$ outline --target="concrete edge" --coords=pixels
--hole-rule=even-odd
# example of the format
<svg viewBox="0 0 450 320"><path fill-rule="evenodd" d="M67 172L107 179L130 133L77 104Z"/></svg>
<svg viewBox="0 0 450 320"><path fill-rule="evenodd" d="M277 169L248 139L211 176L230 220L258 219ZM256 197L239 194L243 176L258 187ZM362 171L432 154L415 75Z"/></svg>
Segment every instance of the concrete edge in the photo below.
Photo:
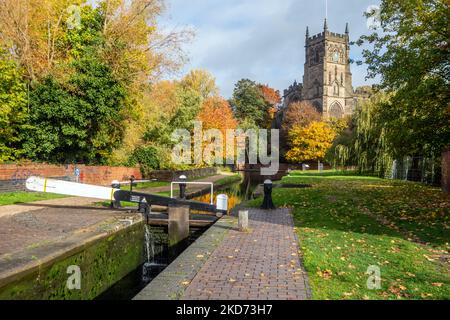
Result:
<svg viewBox="0 0 450 320"><path fill-rule="evenodd" d="M180 300L193 279L208 260L216 248L220 245L230 229L236 225L236 220L229 216L225 216L219 220L213 225L179 256L147 286L138 294L132 300Z"/></svg>

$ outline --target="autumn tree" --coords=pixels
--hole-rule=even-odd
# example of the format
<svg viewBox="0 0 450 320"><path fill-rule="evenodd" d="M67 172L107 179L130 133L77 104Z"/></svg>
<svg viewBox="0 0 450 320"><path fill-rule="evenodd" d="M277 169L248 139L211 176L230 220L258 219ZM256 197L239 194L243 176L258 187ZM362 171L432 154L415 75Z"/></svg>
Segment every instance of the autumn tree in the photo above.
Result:
<svg viewBox="0 0 450 320"><path fill-rule="evenodd" d="M266 128L270 128L272 127L272 123L275 117L278 110L278 105L279 105L281 101L281 97L279 91L272 88L267 85L258 85L259 89L261 92L263 98L269 106L266 116L265 125Z"/></svg>
<svg viewBox="0 0 450 320"><path fill-rule="evenodd" d="M295 126L289 130L289 143L290 149L285 156L287 160L293 163L298 163L306 161L319 160L323 160L329 148L331 147L336 134L328 124L324 122L313 122L306 127Z"/></svg>
<svg viewBox="0 0 450 320"><path fill-rule="evenodd" d="M218 96L214 96L207 99L203 102L198 118L199 121L202 121L204 129L220 129L225 135L226 129L235 129L237 126L237 122L233 115L231 107L227 100L223 98Z"/></svg>
<svg viewBox="0 0 450 320"><path fill-rule="evenodd" d="M22 1L8 0L2 0L0 3L0 46L9 50L19 63L25 69L25 77L29 80L35 80L48 75L64 54L66 48L58 47L58 41L64 34L66 27L66 22L71 14L68 8L74 5L81 5L85 3L85 0L26 0Z"/></svg>
<svg viewBox="0 0 450 320"><path fill-rule="evenodd" d="M25 83L22 78L22 71L14 61L6 57L6 53L0 51L0 163L4 161L14 160L23 155L24 152L22 144L23 140L23 132L28 126L27 88Z"/></svg>
<svg viewBox="0 0 450 320"><path fill-rule="evenodd" d="M182 78L180 82L181 85L186 88L190 88L198 92L203 99L207 99L211 97L219 95L219 89L216 84L216 80L211 73L205 70L200 69L198 70L194 70L190 71L187 75Z"/></svg>
<svg viewBox="0 0 450 320"><path fill-rule="evenodd" d="M230 105L228 101L223 98L218 96L214 96L207 99L203 102L202 107L198 116L198 120L202 122L203 130L205 131L209 129L218 129L222 133L223 141L223 149L224 151L223 156L225 159L226 153L224 152L232 151L227 149L226 148L226 139L227 129L236 129L238 124L234 116ZM210 141L206 141L205 143L212 142Z"/></svg>
<svg viewBox="0 0 450 320"><path fill-rule="evenodd" d="M161 95L157 95L154 90L155 86L164 74L171 74L178 70L185 63L186 57L180 46L191 39L194 34L189 30L185 29L163 32L157 22L165 10L165 0L135 0L131 1L119 0L102 0L99 6L104 17L104 21L102 25L102 33L105 40L103 52L103 57L111 67L113 74L127 87L128 95L128 108L129 112L124 120L126 124L126 133L123 143L113 153L114 162L119 164L125 162L136 147L149 143L146 138L151 131L156 132L160 126L159 116L167 112L169 106L164 103L169 101ZM173 92L169 96L173 97L177 89L167 91ZM169 122L166 118L160 121L164 123Z"/></svg>
<svg viewBox="0 0 450 320"><path fill-rule="evenodd" d="M295 126L306 127L313 122L320 122L322 118L321 114L318 111L311 103L307 102L296 102L290 104L286 110L284 115L283 120L282 126L283 130L287 131L291 130Z"/></svg>
<svg viewBox="0 0 450 320"><path fill-rule="evenodd" d="M150 80L158 80L162 74L178 70L184 64L185 56L181 48L182 43L189 40L193 35L191 31L186 29L178 30L167 33L162 31L158 25L158 19L163 13L165 9L165 2L161 0L134 0L130 1L120 0L104 0L99 3L104 16L102 31L105 39L104 58L112 68L113 74L126 82L136 85L146 83Z"/></svg>

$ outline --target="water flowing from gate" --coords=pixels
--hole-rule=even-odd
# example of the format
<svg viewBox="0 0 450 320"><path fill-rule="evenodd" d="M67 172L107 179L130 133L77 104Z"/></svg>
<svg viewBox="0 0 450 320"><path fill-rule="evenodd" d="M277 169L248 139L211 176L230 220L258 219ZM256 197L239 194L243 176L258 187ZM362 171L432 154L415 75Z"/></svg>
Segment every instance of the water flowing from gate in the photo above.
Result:
<svg viewBox="0 0 450 320"><path fill-rule="evenodd" d="M145 227L145 243L146 261L142 267L142 281L147 282L151 281L155 275L156 271L165 267L167 264L159 262L157 256L162 252L163 248L161 244L156 243L157 241L151 230L150 226L146 224Z"/></svg>

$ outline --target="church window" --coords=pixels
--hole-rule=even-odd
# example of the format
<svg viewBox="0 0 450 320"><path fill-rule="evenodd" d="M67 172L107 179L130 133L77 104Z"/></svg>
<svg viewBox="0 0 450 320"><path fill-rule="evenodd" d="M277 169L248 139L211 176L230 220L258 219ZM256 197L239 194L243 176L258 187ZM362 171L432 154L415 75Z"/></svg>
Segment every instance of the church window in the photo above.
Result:
<svg viewBox="0 0 450 320"><path fill-rule="evenodd" d="M337 51L334 51L332 58L333 58L333 62L338 63L340 60L340 55L339 51L335 50Z"/></svg>
<svg viewBox="0 0 450 320"><path fill-rule="evenodd" d="M335 83L333 87L334 95L337 95L338 97L339 93L339 87L337 83Z"/></svg>

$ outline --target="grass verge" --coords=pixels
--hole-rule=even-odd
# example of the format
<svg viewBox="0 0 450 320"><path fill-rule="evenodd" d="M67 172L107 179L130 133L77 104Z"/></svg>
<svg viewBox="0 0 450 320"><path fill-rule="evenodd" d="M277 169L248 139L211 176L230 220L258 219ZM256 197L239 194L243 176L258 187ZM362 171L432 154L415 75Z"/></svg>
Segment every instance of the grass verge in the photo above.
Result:
<svg viewBox="0 0 450 320"><path fill-rule="evenodd" d="M305 183L314 185L309 189L274 189L273 196L276 206L293 207L295 228L299 238L303 262L308 274L314 299L450 299L448 252L449 248L449 220L450 196L435 188L413 183L327 172L323 174L293 172L290 177L283 178L283 183ZM374 267L380 269L381 288L373 290L368 289L367 282L374 279L369 274ZM249 203L254 206L260 205L261 199Z"/></svg>
<svg viewBox="0 0 450 320"><path fill-rule="evenodd" d="M55 199L67 197L68 196L52 194L47 193L33 192L17 191L19 192L14 192L0 193L0 206L17 204L33 202L35 201Z"/></svg>

